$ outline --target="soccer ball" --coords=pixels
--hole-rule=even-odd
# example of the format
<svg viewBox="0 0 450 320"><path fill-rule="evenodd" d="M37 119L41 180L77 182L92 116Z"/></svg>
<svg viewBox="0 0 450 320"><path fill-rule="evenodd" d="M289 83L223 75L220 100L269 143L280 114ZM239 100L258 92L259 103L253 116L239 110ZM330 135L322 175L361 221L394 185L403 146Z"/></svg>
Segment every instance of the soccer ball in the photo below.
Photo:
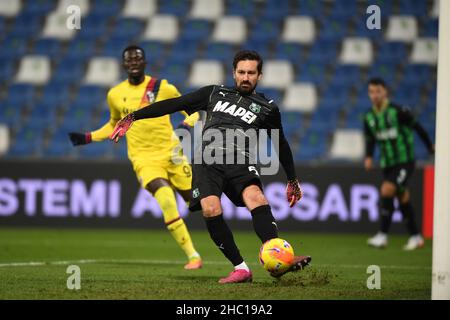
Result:
<svg viewBox="0 0 450 320"><path fill-rule="evenodd" d="M260 262L267 271L273 276L277 276L281 275L287 271L291 264L294 258L294 251L292 247L286 240L279 238L275 238L267 241L261 246L259 256Z"/></svg>

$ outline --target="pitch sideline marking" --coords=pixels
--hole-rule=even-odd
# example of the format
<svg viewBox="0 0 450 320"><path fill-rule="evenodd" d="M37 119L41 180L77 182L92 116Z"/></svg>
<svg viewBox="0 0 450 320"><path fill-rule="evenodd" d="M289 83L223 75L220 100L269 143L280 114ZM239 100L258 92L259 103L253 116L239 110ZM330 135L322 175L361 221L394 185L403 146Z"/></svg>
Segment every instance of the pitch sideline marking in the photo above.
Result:
<svg viewBox="0 0 450 320"><path fill-rule="evenodd" d="M110 264L119 263L131 264L135 263L152 264L184 264L186 261L176 260L161 260L139 259L82 259L80 260L71 260L49 261L41 261L19 262L0 263L0 268L5 267L18 267L41 266L75 264ZM380 265L380 268L393 269L422 270L430 270L432 267L420 266L412 266L390 265ZM367 265L345 265L317 264L311 263L312 266L323 267L354 268L353 269L367 268ZM229 263L225 261L204 261L204 264L209 265L229 265ZM249 265L260 265L256 262L250 262Z"/></svg>

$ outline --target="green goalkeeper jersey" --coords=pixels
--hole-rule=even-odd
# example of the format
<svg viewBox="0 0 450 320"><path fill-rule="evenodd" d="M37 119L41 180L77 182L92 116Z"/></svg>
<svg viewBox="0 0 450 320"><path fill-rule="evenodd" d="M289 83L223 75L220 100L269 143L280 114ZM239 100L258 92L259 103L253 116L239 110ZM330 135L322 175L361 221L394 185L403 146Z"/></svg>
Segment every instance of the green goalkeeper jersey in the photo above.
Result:
<svg viewBox="0 0 450 320"><path fill-rule="evenodd" d="M382 168L391 167L397 165L415 161L413 129L416 123L416 121L410 110L390 102L381 110L379 111L373 107L364 115L364 130L366 142L366 156L373 156L374 147L376 143L380 148L380 164Z"/></svg>

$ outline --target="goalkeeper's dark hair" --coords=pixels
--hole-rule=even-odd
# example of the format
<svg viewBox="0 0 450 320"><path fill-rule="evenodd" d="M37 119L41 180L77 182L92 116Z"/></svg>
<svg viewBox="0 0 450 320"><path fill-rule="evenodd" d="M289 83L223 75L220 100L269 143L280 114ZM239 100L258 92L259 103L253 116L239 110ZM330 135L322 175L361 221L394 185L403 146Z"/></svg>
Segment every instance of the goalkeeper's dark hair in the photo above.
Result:
<svg viewBox="0 0 450 320"><path fill-rule="evenodd" d="M386 83L383 79L378 77L376 77L369 79L368 84L369 85L380 85L386 89L388 89L388 87Z"/></svg>
<svg viewBox="0 0 450 320"><path fill-rule="evenodd" d="M237 70L236 69L238 62L246 60L258 61L257 69L259 74L262 73L263 61L261 57L256 51L250 50L243 50L236 53L233 60L233 70Z"/></svg>
<svg viewBox="0 0 450 320"><path fill-rule="evenodd" d="M124 59L125 55L125 53L131 50L141 51L143 55L144 61L146 57L145 54L145 52L143 48L137 45L129 45L123 50L122 55L122 59Z"/></svg>

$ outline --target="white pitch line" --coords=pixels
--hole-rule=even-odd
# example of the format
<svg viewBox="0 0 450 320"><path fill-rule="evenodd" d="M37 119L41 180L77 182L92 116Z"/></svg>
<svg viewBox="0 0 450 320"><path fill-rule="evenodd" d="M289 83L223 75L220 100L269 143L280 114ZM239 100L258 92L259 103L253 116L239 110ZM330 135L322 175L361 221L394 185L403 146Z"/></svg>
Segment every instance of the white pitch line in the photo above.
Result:
<svg viewBox="0 0 450 320"><path fill-rule="evenodd" d="M37 266L83 264L112 264L119 263L131 264L135 263L150 264L182 264L186 261L176 260L161 260L139 259L82 259L80 260L71 260L49 261L14 262L0 263L0 267L20 267ZM380 269L391 269L414 270L431 270L431 266L412 266L390 265L380 265ZM358 269L366 269L368 265L345 265L323 264L317 264L311 263L311 266L335 268ZM223 261L204 261L204 264L209 265L229 265L229 262ZM250 262L249 265L259 265L257 262Z"/></svg>

